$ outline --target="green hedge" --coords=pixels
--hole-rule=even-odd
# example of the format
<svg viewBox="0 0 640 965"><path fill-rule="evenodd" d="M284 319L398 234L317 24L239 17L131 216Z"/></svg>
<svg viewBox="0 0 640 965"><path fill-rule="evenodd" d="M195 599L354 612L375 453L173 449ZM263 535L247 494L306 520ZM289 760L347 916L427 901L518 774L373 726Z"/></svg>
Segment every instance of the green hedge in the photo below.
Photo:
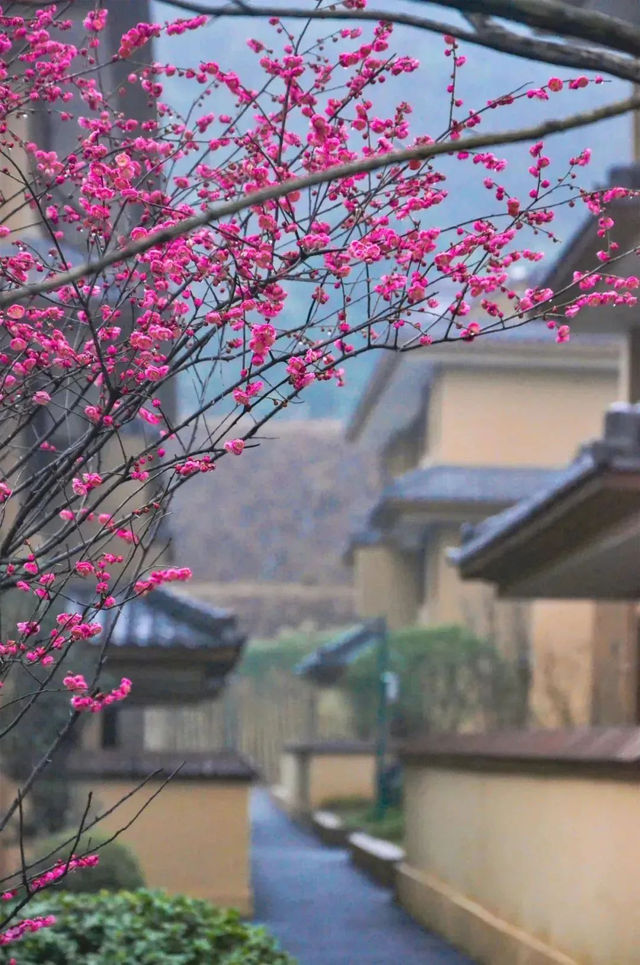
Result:
<svg viewBox="0 0 640 965"><path fill-rule="evenodd" d="M324 643L332 639L342 631L337 630L305 632L295 632L273 640L250 640L238 668L238 672L240 676L263 680L266 674L289 672L303 659Z"/></svg>
<svg viewBox="0 0 640 965"><path fill-rule="evenodd" d="M101 893L79 895L50 891L29 903L25 911L30 917L53 914L57 924L43 929L4 949L0 961L7 962L14 956L20 965L161 965L295 965L294 960L280 950L272 937L262 928L244 923L237 912L218 909L204 901L156 891L139 890L134 892Z"/></svg>
<svg viewBox="0 0 640 965"><path fill-rule="evenodd" d="M392 633L389 639L389 668L399 676L399 699L391 708L392 732L399 737L434 731L485 730L507 726L521 726L525 720L527 700L527 668L518 666L515 661L506 659L491 642L478 637L465 628L457 625L410 628ZM359 734L366 738L374 733L378 706L378 655L376 647L362 653L349 668L342 681L342 687L351 700Z"/></svg>

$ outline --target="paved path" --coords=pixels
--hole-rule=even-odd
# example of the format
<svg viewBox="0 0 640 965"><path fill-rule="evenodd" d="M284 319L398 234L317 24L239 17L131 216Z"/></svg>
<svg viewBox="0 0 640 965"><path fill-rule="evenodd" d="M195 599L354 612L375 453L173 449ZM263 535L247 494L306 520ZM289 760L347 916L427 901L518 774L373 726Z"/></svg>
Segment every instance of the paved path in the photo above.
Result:
<svg viewBox="0 0 640 965"><path fill-rule="evenodd" d="M253 851L253 881L255 893L255 919L267 926L301 965L472 965L470 960L418 926L392 900L388 891L374 884L353 868L344 850L326 847L287 819L274 805L266 791L255 790L252 801Z"/></svg>

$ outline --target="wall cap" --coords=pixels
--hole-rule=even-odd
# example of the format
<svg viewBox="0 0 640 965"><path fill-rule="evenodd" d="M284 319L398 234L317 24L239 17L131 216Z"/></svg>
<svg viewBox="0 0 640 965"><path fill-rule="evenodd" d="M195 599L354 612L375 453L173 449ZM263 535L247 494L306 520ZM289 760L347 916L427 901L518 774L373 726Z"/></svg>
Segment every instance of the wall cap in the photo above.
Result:
<svg viewBox="0 0 640 965"><path fill-rule="evenodd" d="M126 778L142 779L156 772L156 779L164 779L180 768L172 780L210 780L251 782L257 777L257 771L249 761L234 751L206 752L152 751L135 754L122 750L73 753L67 765L67 772L71 778L88 777L111 779Z"/></svg>
<svg viewBox="0 0 640 965"><path fill-rule="evenodd" d="M315 741L290 742L285 744L283 749L284 753L303 755L339 755L362 754L372 754L376 752L374 742L346 740L319 740Z"/></svg>
<svg viewBox="0 0 640 965"><path fill-rule="evenodd" d="M548 771L603 773L610 776L631 777L640 780L640 727L600 727L564 730L506 731L483 734L436 734L402 744L398 750L400 759L407 765L422 764L444 765L458 769Z"/></svg>

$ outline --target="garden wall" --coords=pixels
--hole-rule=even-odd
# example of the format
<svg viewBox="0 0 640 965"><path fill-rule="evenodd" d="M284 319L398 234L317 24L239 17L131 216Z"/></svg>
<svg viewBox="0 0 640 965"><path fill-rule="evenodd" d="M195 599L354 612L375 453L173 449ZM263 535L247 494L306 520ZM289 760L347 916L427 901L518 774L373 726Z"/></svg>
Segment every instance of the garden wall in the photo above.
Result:
<svg viewBox="0 0 640 965"><path fill-rule="evenodd" d="M640 963L640 729L609 728L598 730L470 736L434 737L403 748L401 755L405 766L406 860L396 875L400 903L416 918L486 965L607 965Z"/></svg>
<svg viewBox="0 0 640 965"><path fill-rule="evenodd" d="M234 907L247 916L251 914L249 794L254 771L240 758L232 753L212 755L147 753L135 759L127 759L121 754L101 752L92 758L74 757L74 780L82 802L93 791L91 814L102 812L115 804L156 769L159 773L99 824L101 831L114 833L128 823L144 802L183 761L183 766L122 835L122 840L130 846L139 860L148 886L208 900L217 905Z"/></svg>
<svg viewBox="0 0 640 965"><path fill-rule="evenodd" d="M292 743L285 746L281 759L281 771L280 784L275 793L279 800L290 813L303 816L318 808L330 799L355 797L373 799L375 792L375 778L376 768L374 747L371 743L350 741Z"/></svg>

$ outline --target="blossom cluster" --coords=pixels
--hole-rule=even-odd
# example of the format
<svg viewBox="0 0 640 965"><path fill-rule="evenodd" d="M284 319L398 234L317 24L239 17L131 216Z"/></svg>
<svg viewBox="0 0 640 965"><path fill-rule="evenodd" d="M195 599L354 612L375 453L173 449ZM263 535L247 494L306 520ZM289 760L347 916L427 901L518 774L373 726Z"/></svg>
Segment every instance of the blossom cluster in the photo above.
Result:
<svg viewBox="0 0 640 965"><path fill-rule="evenodd" d="M70 700L71 705L75 711L87 711L95 713L114 703L126 699L131 690L132 684L128 678L122 678L119 686L105 694L99 692L92 695L88 693L89 688L83 674L69 674L63 678L63 684L67 690L73 692L74 696Z"/></svg>
<svg viewBox="0 0 640 965"><path fill-rule="evenodd" d="M32 176L17 188L16 205L28 207L43 244L27 245L11 217L0 228L7 254L0 259L3 292L16 295L0 309L0 423L34 432L32 478L22 472L28 460L17 447L0 480L0 515L13 503L21 507L0 559L0 586L15 586L35 601L33 618L19 622L19 638L3 642L1 656L49 666L72 642L98 634L100 627L65 611L48 639L42 639L38 607L52 604L70 577L94 582L97 609L117 606L113 587L166 511L171 493L195 474L212 472L221 456L242 454L247 439L229 435L223 420L228 413L264 421L312 386L344 384L347 360L371 348L424 348L443 339L469 342L535 315L544 318L557 343L569 340L571 322L585 307L633 307L638 279L612 273L618 253L611 207L631 193L625 187L584 192L575 181L591 157L585 148L559 173L543 141L531 144L526 162L532 186L524 198L509 190L507 162L493 151L467 149L464 134L479 131L488 115L521 101L559 98L603 81L599 76L550 76L546 81L466 108L457 86L467 60L454 37L443 37L443 55L449 63L450 125L445 133L416 129L411 104L401 97L381 103L377 90L423 69L417 60L395 50L392 24L330 28L300 52L293 32L275 16L264 36L247 42L257 61L250 83L221 61L196 56L186 68L152 58L154 39L199 31L207 22L203 15L128 28L110 57L129 69L117 104L108 98L96 64L112 11L105 7L84 14L85 45L69 42L70 22L49 6L2 19L0 74L6 79L14 62L21 64L13 82L0 90L0 147L21 151ZM580 200L598 220L599 262L608 268L578 276L567 293L511 283L515 265L535 265L544 255L535 239L552 236L555 206ZM450 156L334 178L321 190L299 190L295 179L412 144L431 145L444 136L453 143ZM449 169L461 163L487 192L493 213L446 227ZM200 380L204 365L229 372L179 425L168 399L185 372ZM67 153L42 139L33 124L24 136L13 129L26 104L41 105L74 133ZM128 241L143 245L135 262L120 260L81 278L67 276L75 247L93 254L117 250ZM175 231L195 215L291 181L292 190L183 232ZM129 584L136 595L188 575L187 567L134 575ZM194 88L193 110L184 118L171 105L165 86L175 77ZM206 413L222 420L200 449L188 441ZM41 277L51 283L46 299L24 299L21 290ZM71 446L61 427L71 419L79 443ZM33 542L45 519L51 536Z"/></svg>
<svg viewBox="0 0 640 965"><path fill-rule="evenodd" d="M30 918L24 919L0 933L0 946L5 946L18 941L27 934L37 932L43 928L52 926L56 923L56 919L54 915L47 915L45 916L37 916Z"/></svg>
<svg viewBox="0 0 640 965"><path fill-rule="evenodd" d="M148 578L136 582L134 588L135 592L140 595L144 595L153 589L160 586L165 583L178 581L183 582L190 580L192 576L192 572L190 568L186 567L175 568L175 566L161 570L153 571Z"/></svg>

